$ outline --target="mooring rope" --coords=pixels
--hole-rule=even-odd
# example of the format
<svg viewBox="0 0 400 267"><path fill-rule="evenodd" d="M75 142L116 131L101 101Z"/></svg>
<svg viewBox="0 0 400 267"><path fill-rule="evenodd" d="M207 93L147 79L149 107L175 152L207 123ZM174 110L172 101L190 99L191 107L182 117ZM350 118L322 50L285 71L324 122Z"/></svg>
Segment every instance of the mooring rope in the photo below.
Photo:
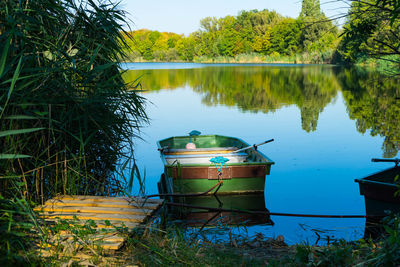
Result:
<svg viewBox="0 0 400 267"><path fill-rule="evenodd" d="M201 206L191 205L183 203L179 203L167 202L166 205L180 207L196 209L202 209L210 211L221 212L232 212L252 214L262 214L274 216L300 217L323 218L372 218L383 217L379 215L330 215L308 214L303 214L287 213L283 213L264 211L251 211L247 210L231 209L217 208Z"/></svg>
<svg viewBox="0 0 400 267"><path fill-rule="evenodd" d="M259 211L254 211L234 209L215 208L211 207L199 206L191 205L183 203L179 203L167 202L166 205L171 206L182 207L186 208L201 209L210 211L221 212L232 212L252 214L263 214L271 216L301 217L312 218L379 218L384 217L381 215L332 215L310 214L283 213L279 212ZM144 196L144 198L159 197L166 197L170 196L175 197L192 197L203 196L209 193L216 188L218 189L212 194L216 194L223 183L222 180L206 191L201 193L189 194L172 193L170 194L155 194Z"/></svg>
<svg viewBox="0 0 400 267"><path fill-rule="evenodd" d="M182 194L178 193L164 194L155 194L144 196L144 198L159 197L166 197L170 196L175 197L191 197L202 196L207 194L217 187L217 186L221 186L223 183L223 181L219 181L219 182L208 190L204 192L200 193L190 194ZM214 194L218 192L219 188L214 192Z"/></svg>

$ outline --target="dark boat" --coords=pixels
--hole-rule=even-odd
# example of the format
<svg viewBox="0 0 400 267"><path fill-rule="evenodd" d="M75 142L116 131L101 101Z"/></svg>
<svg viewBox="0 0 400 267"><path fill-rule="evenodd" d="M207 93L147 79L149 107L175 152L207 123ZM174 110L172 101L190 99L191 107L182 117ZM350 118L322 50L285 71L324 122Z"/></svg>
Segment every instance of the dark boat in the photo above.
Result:
<svg viewBox="0 0 400 267"><path fill-rule="evenodd" d="M376 216L383 216L387 215L386 211L392 211L390 212L400 213L400 168L398 165L400 159L372 159L373 162L393 162L396 164L394 167L383 170L360 179L355 179L355 181L359 183L360 194L364 195L366 211L366 214Z"/></svg>
<svg viewBox="0 0 400 267"><path fill-rule="evenodd" d="M400 213L400 174L399 159L372 159L373 162L391 162L395 163L395 166L359 179L354 180L359 183L360 194L364 195L366 215L367 215L365 226L364 238L379 239L385 232L382 221L382 219L390 213Z"/></svg>

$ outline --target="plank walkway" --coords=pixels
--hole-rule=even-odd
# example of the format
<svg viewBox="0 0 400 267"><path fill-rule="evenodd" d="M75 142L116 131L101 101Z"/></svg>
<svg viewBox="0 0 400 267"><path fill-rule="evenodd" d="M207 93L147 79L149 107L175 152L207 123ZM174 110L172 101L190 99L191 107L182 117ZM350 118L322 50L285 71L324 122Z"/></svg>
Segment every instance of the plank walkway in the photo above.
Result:
<svg viewBox="0 0 400 267"><path fill-rule="evenodd" d="M116 227L127 227L129 231L135 228L149 220L155 212L159 210L163 204L163 200L157 199L147 199L135 197L134 198L122 197L112 197L69 195L62 195L46 201L44 205L39 206L33 209L39 213L39 217L48 222L54 223L58 223L60 219L67 220L78 220L73 223L80 224L84 224L89 220L93 220L96 224L96 233L88 237L94 245L91 249L98 248L109 251L114 251L120 249L126 240L126 236L120 236L117 231ZM72 243L78 238L70 232L66 231L61 231L51 239L56 243L61 241L75 248L80 245ZM45 255L49 252L42 249ZM100 230L106 228L107 230Z"/></svg>

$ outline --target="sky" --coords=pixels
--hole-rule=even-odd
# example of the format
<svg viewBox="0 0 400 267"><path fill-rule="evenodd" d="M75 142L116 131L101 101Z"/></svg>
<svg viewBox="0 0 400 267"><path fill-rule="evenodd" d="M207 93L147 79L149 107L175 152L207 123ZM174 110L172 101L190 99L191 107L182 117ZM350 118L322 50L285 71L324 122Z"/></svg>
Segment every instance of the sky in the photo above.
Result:
<svg viewBox="0 0 400 267"><path fill-rule="evenodd" d="M199 29L201 19L209 16L222 17L229 15L236 16L242 10L251 10L256 9L261 10L265 9L274 10L282 15L295 18L299 15L301 8L301 0L200 0L149 0L145 1L127 0L122 0L120 4L120 8L128 12L128 18L132 21L130 26L132 30L136 30L145 28L162 32L171 32L188 35L193 32ZM346 5L343 1L337 0L321 0L321 10L329 17L336 17L346 12Z"/></svg>

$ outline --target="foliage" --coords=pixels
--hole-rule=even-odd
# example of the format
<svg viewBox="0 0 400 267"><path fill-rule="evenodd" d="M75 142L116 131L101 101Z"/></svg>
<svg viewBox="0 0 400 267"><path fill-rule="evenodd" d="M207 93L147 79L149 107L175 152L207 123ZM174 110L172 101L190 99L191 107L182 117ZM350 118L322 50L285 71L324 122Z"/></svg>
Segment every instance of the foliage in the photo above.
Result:
<svg viewBox="0 0 400 267"><path fill-rule="evenodd" d="M278 53L282 55L293 55L297 53L301 52L301 42L300 44L301 30L302 26L301 21L289 18L285 18L279 22L276 26L271 29L270 37L270 45L272 53Z"/></svg>
<svg viewBox="0 0 400 267"><path fill-rule="evenodd" d="M273 56L278 59L277 55L288 56L305 53L313 53L322 54L335 49L336 45L337 29L320 11L318 0L311 9L316 8L318 12L302 12L298 19L284 17L274 11L262 10L241 11L237 16L227 16L222 18L206 17L200 21L200 29L186 37L172 33L160 33L156 31L140 30L132 33L135 41L128 44L133 51L127 59L135 61L147 60L166 61L191 61L201 58L221 59L226 57L233 58L239 55L256 53L262 56ZM166 43L172 43L168 47Z"/></svg>
<svg viewBox="0 0 400 267"><path fill-rule="evenodd" d="M137 57L142 57L146 60L151 60L166 61L175 60L177 57L177 45L181 40L183 36L173 33L161 33L157 31L151 31L143 29L133 32L131 36L127 35L123 36L126 40L126 44L128 48L133 48L137 53L138 51Z"/></svg>
<svg viewBox="0 0 400 267"><path fill-rule="evenodd" d="M4 197L0 196L0 261L0 266L9 266L14 265L21 266L25 264L30 264L31 266L40 262L38 258L33 254L32 248L37 237L33 229L37 229L34 223L35 218L33 213L26 201L17 198L13 199L5 199Z"/></svg>
<svg viewBox="0 0 400 267"><path fill-rule="evenodd" d="M97 4L91 0L78 4L72 0L15 1L0 1L0 82L0 149L1 157L7 160L0 160L0 194L6 197L13 196L13 189L8 179L22 179L25 196L29 199L42 202L49 197L58 193L69 194L120 194L125 187L122 180L113 177L119 160L125 156L129 157L133 148L133 137L137 136L139 127L146 118L143 108L144 100L133 90L129 91L121 77L118 58L124 56L122 49L125 44L122 36L123 12L112 4Z"/></svg>
<svg viewBox="0 0 400 267"><path fill-rule="evenodd" d="M339 53L346 62L364 62L370 57L394 62L398 69L400 62L399 58L400 54L400 30L399 32L400 23L398 1L376 0L369 0L365 1L351 1L351 7L348 16L348 20L344 28L343 38L339 48ZM385 56L392 56L394 55L398 56L396 58L385 58Z"/></svg>

